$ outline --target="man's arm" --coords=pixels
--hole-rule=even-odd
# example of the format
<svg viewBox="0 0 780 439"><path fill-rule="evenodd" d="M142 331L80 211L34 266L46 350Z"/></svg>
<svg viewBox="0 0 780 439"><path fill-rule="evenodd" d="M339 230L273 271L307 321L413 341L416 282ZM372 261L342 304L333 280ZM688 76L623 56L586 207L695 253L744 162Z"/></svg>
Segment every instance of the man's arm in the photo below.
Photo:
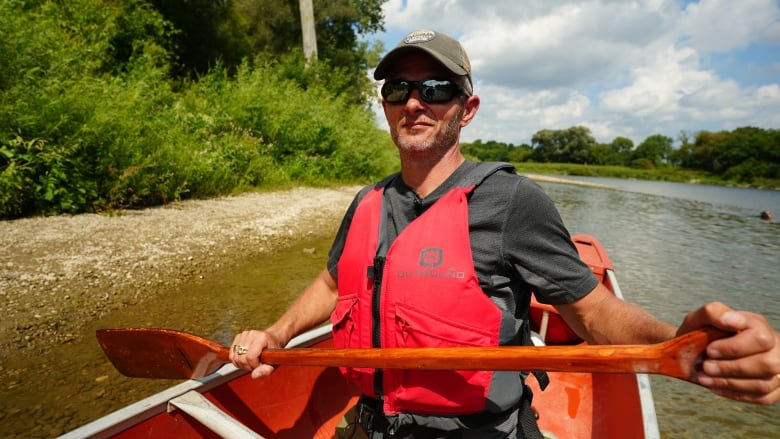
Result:
<svg viewBox="0 0 780 439"><path fill-rule="evenodd" d="M734 310L723 304L715 302L707 304L688 314L679 329L659 320L640 308L617 298L600 283L592 292L581 299L568 305L555 305L557 309L579 336L593 344L634 344L657 343L705 326L713 326L729 332L734 332L733 336L713 341L707 347L705 360L690 381L708 388L718 395L740 401L768 405L780 401L780 334L772 328L763 316L750 312Z"/></svg>
<svg viewBox="0 0 780 439"><path fill-rule="evenodd" d="M231 349L230 360L238 367L252 371L253 378L269 375L275 369L270 365L260 363L260 356L264 348L282 348L294 337L325 322L335 308L338 297L337 282L326 268L319 275L300 295L287 311L272 325L264 331L252 330L241 332L234 338L233 345L239 345L247 348L247 352L241 355L237 354Z"/></svg>
<svg viewBox="0 0 780 439"><path fill-rule="evenodd" d="M600 282L590 293L573 303L555 306L558 311L577 334L582 338L592 344L646 344L662 342L674 337L677 329L672 325L659 320L641 308L616 297Z"/></svg>

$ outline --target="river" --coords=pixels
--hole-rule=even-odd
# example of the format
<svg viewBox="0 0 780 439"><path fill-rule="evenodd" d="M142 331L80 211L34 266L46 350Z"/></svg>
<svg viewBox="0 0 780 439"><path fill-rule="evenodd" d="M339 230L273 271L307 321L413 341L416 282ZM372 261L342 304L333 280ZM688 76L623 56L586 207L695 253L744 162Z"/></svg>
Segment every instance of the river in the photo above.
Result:
<svg viewBox="0 0 780 439"><path fill-rule="evenodd" d="M762 221L759 217L761 210L780 214L780 191L771 191L713 186L583 177L566 177L590 184L605 185L613 189L540 182L555 202L571 233L587 233L598 237L610 254L622 289L627 299L640 305L655 315L671 322L680 322L687 312L706 302L718 300L737 308L763 313L776 328L780 328L780 223ZM653 376L651 379L662 438L780 438L780 406L764 407L726 401L700 388L671 378Z"/></svg>
<svg viewBox="0 0 780 439"><path fill-rule="evenodd" d="M708 301L719 300L735 307L763 313L776 328L780 328L780 301L778 297L780 249L780 224L758 219L759 211L768 210L780 216L780 192L710 186L607 179L575 178L581 182L605 186L599 187L539 182L556 203L571 233L592 233L605 245L616 267L618 277L625 296L663 319L678 323L688 311ZM233 270L181 288L178 294L162 295L90 323L80 341L54 348L51 357L61 360L53 364L41 364L33 358L18 359L26 364L9 364L5 366L36 378L19 377L18 382L7 384L3 398L13 397L13 409L0 415L0 436L14 438L53 437L174 383L165 381L130 379L120 376L106 360L91 334L98 327L167 327L194 332L228 345L237 330L268 325L288 306L303 286L323 268L331 238L306 241L270 256L247 261ZM662 438L777 438L780 434L780 405L765 407L726 401L694 385L673 378L651 377Z"/></svg>

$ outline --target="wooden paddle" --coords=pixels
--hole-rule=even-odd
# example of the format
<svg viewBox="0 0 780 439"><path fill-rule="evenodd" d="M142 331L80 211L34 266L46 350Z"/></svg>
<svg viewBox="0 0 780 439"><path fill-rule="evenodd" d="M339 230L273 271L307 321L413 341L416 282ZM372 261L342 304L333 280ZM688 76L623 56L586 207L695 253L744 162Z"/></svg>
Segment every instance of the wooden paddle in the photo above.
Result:
<svg viewBox="0 0 780 439"><path fill-rule="evenodd" d="M310 348L265 349L260 359L265 363L279 365L454 370L494 370L527 371L533 370L602 373L643 373L664 375L688 380L701 360L706 346L710 341L730 335L714 328L708 328L688 333L663 343L647 345L606 345L487 347L404 348L360 349ZM129 377L180 379L199 378L210 374L229 361L229 349L221 344L187 333L166 329L144 328L98 329L97 337L103 350L119 372Z"/></svg>

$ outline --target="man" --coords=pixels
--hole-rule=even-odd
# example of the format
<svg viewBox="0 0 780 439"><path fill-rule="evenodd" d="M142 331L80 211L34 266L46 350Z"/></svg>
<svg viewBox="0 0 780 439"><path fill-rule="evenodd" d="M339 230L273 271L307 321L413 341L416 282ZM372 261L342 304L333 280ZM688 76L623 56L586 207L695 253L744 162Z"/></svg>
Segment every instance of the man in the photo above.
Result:
<svg viewBox="0 0 780 439"><path fill-rule="evenodd" d="M360 191L347 212L330 253L329 264L282 317L265 331L247 331L236 335L231 360L238 367L252 370L253 378L268 375L274 368L258 361L263 348L284 346L291 338L331 318L335 343L341 347L383 347L529 344L527 318L531 289L541 302L552 303L578 335L592 344L626 344L657 343L708 324L736 334L710 344L702 372L693 380L720 395L740 401L769 404L780 400L780 338L761 315L735 311L720 303L711 303L689 314L678 328L656 319L638 307L613 297L580 259L551 200L532 181L516 175L509 165L467 162L459 149L459 133L475 117L481 100L474 93L469 61L460 43L445 35L427 29L411 33L380 61L373 76L382 81L382 106L401 159L401 172ZM529 425L529 396L520 374L507 372L413 371L350 369L345 372L365 393L358 408L361 424L374 438L406 437L512 438L533 436L539 432Z"/></svg>

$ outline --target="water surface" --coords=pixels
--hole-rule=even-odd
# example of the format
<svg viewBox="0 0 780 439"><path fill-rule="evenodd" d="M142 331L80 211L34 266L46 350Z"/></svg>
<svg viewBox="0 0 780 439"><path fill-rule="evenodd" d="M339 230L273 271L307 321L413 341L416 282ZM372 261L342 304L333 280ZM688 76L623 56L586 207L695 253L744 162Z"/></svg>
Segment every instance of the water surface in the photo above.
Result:
<svg viewBox="0 0 780 439"><path fill-rule="evenodd" d="M780 259L780 224L758 219L759 211L768 210L780 215L780 192L701 185L593 178L577 178L582 181L611 185L615 190L549 183L540 184L556 203L571 233L589 233L599 238L609 252L626 298L640 305L655 315L673 323L681 322L686 312L706 302L718 300L737 308L763 313L776 328L780 328L780 275L777 270ZM780 406L763 407L724 400L696 386L675 379L653 376L652 381L662 438L780 438Z"/></svg>

